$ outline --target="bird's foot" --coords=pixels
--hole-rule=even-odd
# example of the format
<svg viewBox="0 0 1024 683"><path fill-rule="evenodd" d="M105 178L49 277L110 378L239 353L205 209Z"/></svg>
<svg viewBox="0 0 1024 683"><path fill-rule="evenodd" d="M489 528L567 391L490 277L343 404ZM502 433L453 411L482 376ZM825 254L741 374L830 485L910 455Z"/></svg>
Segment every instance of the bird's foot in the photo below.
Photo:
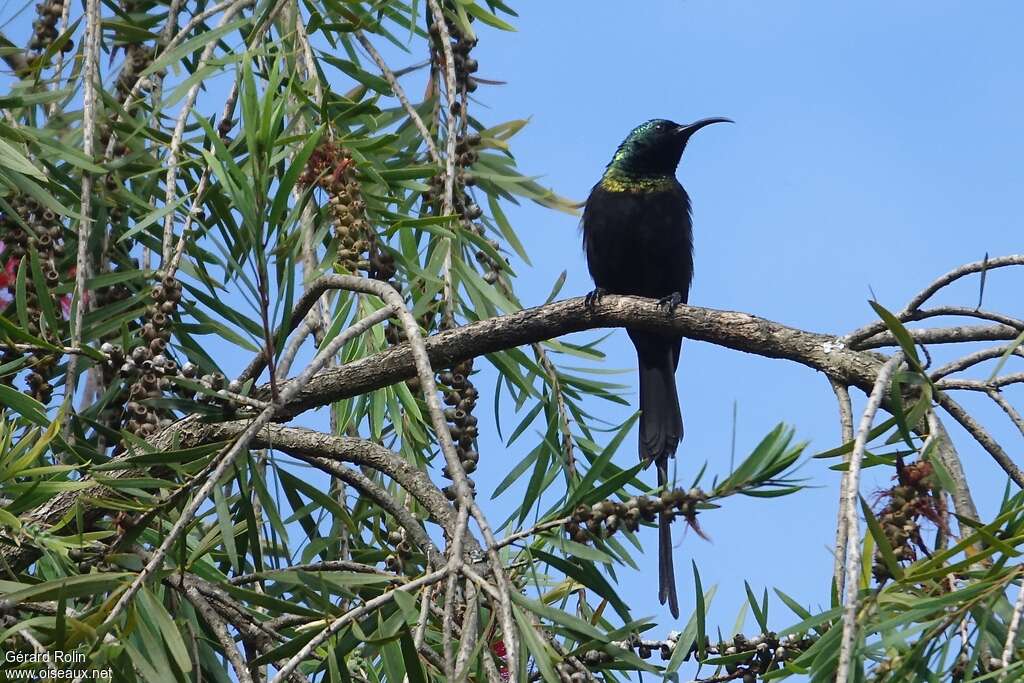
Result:
<svg viewBox="0 0 1024 683"><path fill-rule="evenodd" d="M587 294L585 298L585 307L592 312L600 300L608 291L601 287L596 287L595 289Z"/></svg>
<svg viewBox="0 0 1024 683"><path fill-rule="evenodd" d="M683 301L683 297L681 293L677 291L658 300L658 304L666 313L671 314L677 306L679 306Z"/></svg>

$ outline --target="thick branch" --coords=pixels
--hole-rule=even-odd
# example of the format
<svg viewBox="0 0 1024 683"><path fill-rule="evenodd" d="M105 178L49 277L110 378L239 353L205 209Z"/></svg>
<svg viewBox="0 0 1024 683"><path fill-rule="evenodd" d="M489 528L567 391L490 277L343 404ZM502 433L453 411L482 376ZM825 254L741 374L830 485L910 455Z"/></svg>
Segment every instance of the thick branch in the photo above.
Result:
<svg viewBox="0 0 1024 683"><path fill-rule="evenodd" d="M464 360L589 329L619 327L678 332L686 337L761 356L791 360L825 373L843 383L869 392L885 357L874 353L852 351L838 344L837 337L799 330L750 314L680 305L673 314L667 314L651 299L607 295L590 311L584 306L582 298L570 299L467 325L431 336L425 340L431 363L436 367L446 367ZM416 374L409 346L401 345L382 353L318 373L284 410L293 415L342 399L355 396L408 379Z"/></svg>

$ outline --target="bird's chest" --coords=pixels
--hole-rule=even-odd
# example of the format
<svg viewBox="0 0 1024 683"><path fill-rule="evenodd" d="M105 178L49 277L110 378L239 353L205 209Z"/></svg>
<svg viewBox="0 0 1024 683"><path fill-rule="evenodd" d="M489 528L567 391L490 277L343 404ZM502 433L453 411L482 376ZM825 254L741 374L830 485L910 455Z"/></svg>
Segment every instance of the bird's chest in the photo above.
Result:
<svg viewBox="0 0 1024 683"><path fill-rule="evenodd" d="M685 294L689 287L692 271L692 243L689 207L685 193L676 183L675 188L664 191L609 190L598 186L588 201L584 217L584 230L589 268L596 284L613 292L659 297L678 291Z"/></svg>

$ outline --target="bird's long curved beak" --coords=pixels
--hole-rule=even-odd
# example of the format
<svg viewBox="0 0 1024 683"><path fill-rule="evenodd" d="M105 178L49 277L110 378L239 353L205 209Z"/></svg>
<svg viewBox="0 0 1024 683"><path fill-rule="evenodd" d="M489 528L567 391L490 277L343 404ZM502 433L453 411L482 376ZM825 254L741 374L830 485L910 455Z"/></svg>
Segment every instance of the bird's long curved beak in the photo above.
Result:
<svg viewBox="0 0 1024 683"><path fill-rule="evenodd" d="M680 126L676 129L678 134L684 138L689 138L692 134L706 126L717 123L735 123L731 119L723 117L711 117L698 120L692 123Z"/></svg>

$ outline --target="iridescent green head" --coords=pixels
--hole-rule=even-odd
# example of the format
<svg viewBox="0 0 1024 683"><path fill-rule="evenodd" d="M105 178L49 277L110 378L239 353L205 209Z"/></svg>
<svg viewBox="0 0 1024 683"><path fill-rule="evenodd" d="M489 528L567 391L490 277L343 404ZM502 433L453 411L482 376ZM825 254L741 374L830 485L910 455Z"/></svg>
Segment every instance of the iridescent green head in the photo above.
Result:
<svg viewBox="0 0 1024 683"><path fill-rule="evenodd" d="M618 148L607 169L611 171L634 177L670 176L674 174L689 139L696 131L710 124L733 121L727 118L715 117L702 119L690 124L678 124L669 120L659 119L650 120L634 128Z"/></svg>

